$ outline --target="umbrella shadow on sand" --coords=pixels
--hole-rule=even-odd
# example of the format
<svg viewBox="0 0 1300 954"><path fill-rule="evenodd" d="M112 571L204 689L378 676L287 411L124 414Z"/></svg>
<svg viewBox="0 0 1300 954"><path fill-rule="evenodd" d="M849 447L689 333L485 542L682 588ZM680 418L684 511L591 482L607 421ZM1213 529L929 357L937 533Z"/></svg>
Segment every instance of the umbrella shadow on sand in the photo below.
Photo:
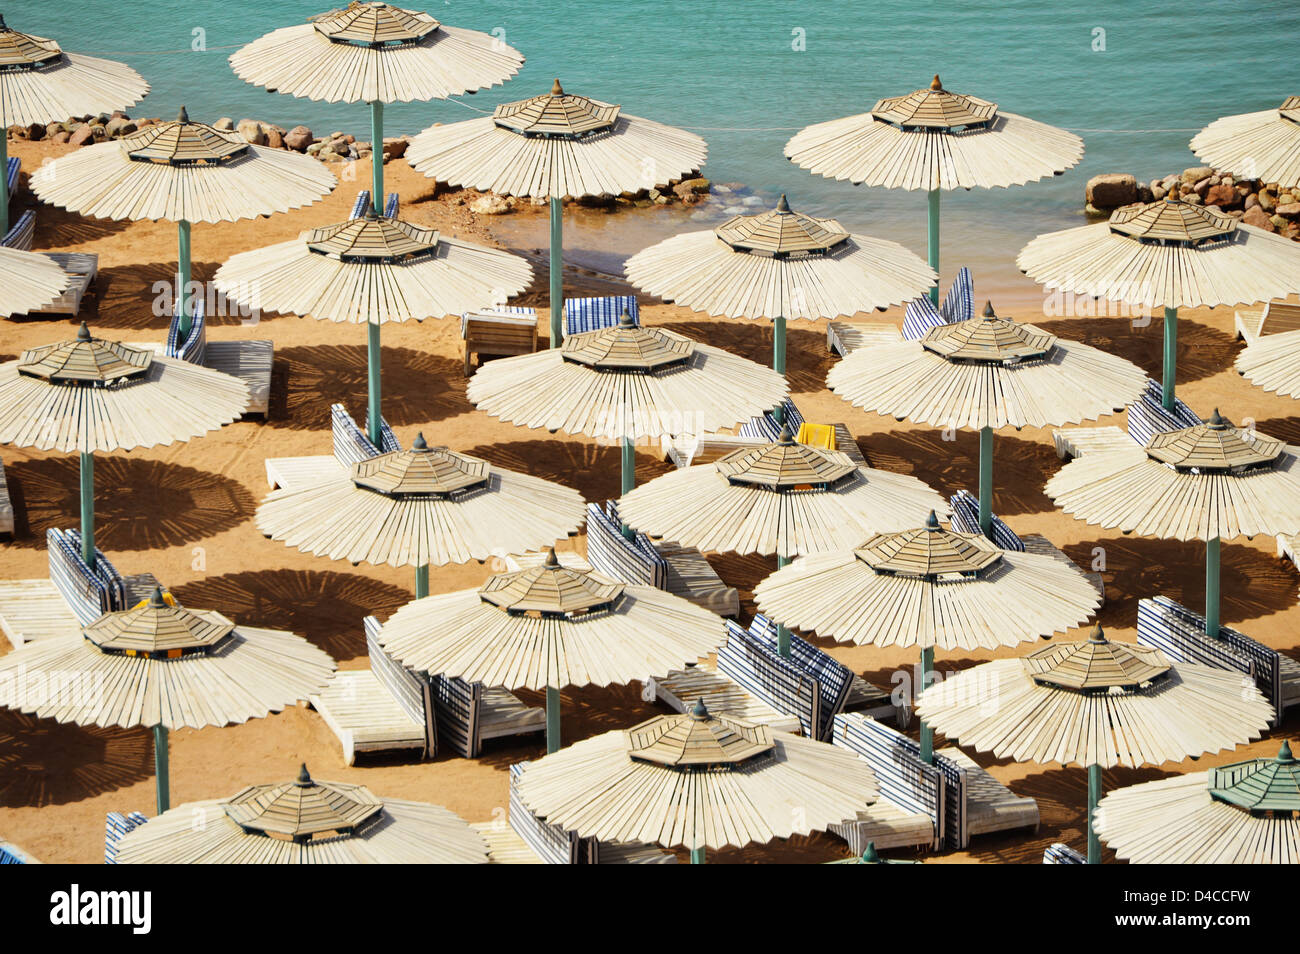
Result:
<svg viewBox="0 0 1300 954"><path fill-rule="evenodd" d="M59 723L52 719L39 719L13 710L0 710L0 807L39 807L77 802L153 778L153 752L148 730L89 727Z"/></svg>
<svg viewBox="0 0 1300 954"><path fill-rule="evenodd" d="M276 350L276 367L284 373L283 406L273 407L268 422L271 426L317 429L329 429L331 404L343 403L358 421L363 417L368 400L367 348L360 345L296 346ZM474 410L465 396L460 362L407 348L383 347L382 379L383 383L382 406L385 419L394 426L408 426L448 418Z"/></svg>
<svg viewBox="0 0 1300 954"><path fill-rule="evenodd" d="M1128 317L1093 317L1082 320L1078 318L1034 323L1037 327L1061 337L1080 342L1127 359L1143 368L1152 379L1161 380L1163 361L1163 318L1158 315L1139 327ZM1232 336L1209 326L1181 316L1178 325L1177 380L1181 383L1210 377L1231 365L1240 348Z"/></svg>
<svg viewBox="0 0 1300 954"><path fill-rule="evenodd" d="M250 518L257 502L242 484L215 473L156 460L104 455L95 458L96 499L96 543L104 552L153 550L184 544L225 531ZM17 545L44 547L47 529L77 527L79 508L79 472L77 460L69 455L16 462L9 467L9 478L19 522L14 540Z"/></svg>
<svg viewBox="0 0 1300 954"><path fill-rule="evenodd" d="M598 503L619 497L621 488L621 448L611 444L601 444L587 437L567 437L557 434L554 438L503 442L475 446L465 451L468 455L481 458L496 466L563 484L579 491L585 500ZM659 442L638 444L635 465L637 486L672 470L672 464L663 461Z"/></svg>
<svg viewBox="0 0 1300 954"><path fill-rule="evenodd" d="M177 278L177 264L172 262L151 262L101 268L96 283L94 314L86 319L93 330L97 328L135 331L140 333L138 341L163 341L167 334ZM212 290L215 297L204 304L207 325L238 323L238 318L221 318L226 314L236 312L237 307ZM199 283L206 294L208 280L221 263L212 262L194 262L191 281Z"/></svg>
<svg viewBox="0 0 1300 954"><path fill-rule="evenodd" d="M1243 418L1239 418L1234 421L1239 427L1251 422L1258 432L1293 445L1300 445L1300 416L1259 419L1249 422Z"/></svg>
<svg viewBox="0 0 1300 954"><path fill-rule="evenodd" d="M175 587L176 597L187 606L218 610L239 624L288 631L307 639L340 662L368 656L362 618L372 614L383 620L412 599L410 591L362 576L333 571L312 571L282 569L217 575Z"/></svg>
<svg viewBox="0 0 1300 954"><path fill-rule="evenodd" d="M21 215L30 210L35 211L36 227L33 245L36 250L75 250L70 247L96 241L120 233L132 224L126 220L114 220L85 217L57 206L48 205L39 201L29 191L29 170L23 170L18 195L27 197L30 201L11 202L9 209L10 224L15 223Z"/></svg>
<svg viewBox="0 0 1300 954"><path fill-rule="evenodd" d="M665 322L664 327L709 345L723 349L767 367L773 364L773 323L769 320L748 320L718 321L694 317L679 321ZM790 320L787 324L787 361L786 376L792 394L825 390L827 373L838 358L828 352L826 345L826 331L803 320Z"/></svg>

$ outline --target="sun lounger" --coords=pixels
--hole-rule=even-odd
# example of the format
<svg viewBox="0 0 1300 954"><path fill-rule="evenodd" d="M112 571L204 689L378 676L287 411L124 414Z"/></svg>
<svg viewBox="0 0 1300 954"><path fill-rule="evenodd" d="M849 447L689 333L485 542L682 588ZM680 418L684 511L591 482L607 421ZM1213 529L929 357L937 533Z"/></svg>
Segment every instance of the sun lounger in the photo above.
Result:
<svg viewBox="0 0 1300 954"><path fill-rule="evenodd" d="M1261 309L1237 309L1234 314L1236 336L1244 340L1247 345L1253 344L1263 335L1281 333L1300 329L1300 305L1273 300Z"/></svg>
<svg viewBox="0 0 1300 954"><path fill-rule="evenodd" d="M964 770L965 821L963 848L972 836L1022 828L1030 828L1037 830L1040 820L1038 808L1034 799L1016 795L956 747L945 747L936 754L951 761Z"/></svg>
<svg viewBox="0 0 1300 954"><path fill-rule="evenodd" d="M355 200L349 217L353 219L365 217L370 207L371 197L371 190L360 190ZM388 193L383 213L385 217L392 218L397 216L399 204L399 193Z"/></svg>
<svg viewBox="0 0 1300 954"><path fill-rule="evenodd" d="M860 347L897 342L903 340L897 327L890 323L877 321L864 322L830 321L827 327L827 351L846 357Z"/></svg>
<svg viewBox="0 0 1300 954"><path fill-rule="evenodd" d="M9 493L3 462L0 459L0 533L12 537L15 528L13 507Z"/></svg>
<svg viewBox="0 0 1300 954"><path fill-rule="evenodd" d="M12 843L5 841L0 841L0 865L37 864L42 864L36 858Z"/></svg>
<svg viewBox="0 0 1300 954"><path fill-rule="evenodd" d="M134 830L141 825L148 822L148 818L140 812L133 812L125 813L111 812L106 815L105 864L117 864L117 857L118 845L122 837Z"/></svg>
<svg viewBox="0 0 1300 954"><path fill-rule="evenodd" d="M1043 864L1086 864L1086 856L1062 843L1058 842L1052 844L1044 851Z"/></svg>
<svg viewBox="0 0 1300 954"><path fill-rule="evenodd" d="M1128 408L1127 429L1129 436L1140 446L1144 446L1151 437L1157 433L1199 425L1202 421L1181 399L1175 398L1173 409L1163 408L1163 389L1159 382L1148 379L1146 389L1141 397Z"/></svg>
<svg viewBox="0 0 1300 954"><path fill-rule="evenodd" d="M201 298L195 301L189 332L182 341L180 330L180 314L173 315L165 344L165 356L183 360L231 375L244 381L248 385L250 395L246 413L266 415L269 407L274 351L273 341L264 339L256 340L207 341L204 303Z"/></svg>
<svg viewBox="0 0 1300 954"><path fill-rule="evenodd" d="M564 335L568 336L618 325L624 310L629 314L634 324L639 324L639 309L635 296L606 296L568 299L563 302L564 316Z"/></svg>
<svg viewBox="0 0 1300 954"><path fill-rule="evenodd" d="M482 366L483 356L502 357L533 353L537 350L537 313L535 307L500 306L462 313L461 334L464 344L464 377L470 377L474 356L479 356L479 366Z"/></svg>
<svg viewBox="0 0 1300 954"><path fill-rule="evenodd" d="M1140 643L1159 649L1174 662L1184 661L1240 672L1250 677L1276 710L1272 726L1279 726L1286 709L1300 702L1300 662L1227 627L1221 627L1217 639L1204 633L1205 620L1203 616L1168 598L1158 597L1139 600L1137 638Z"/></svg>
<svg viewBox="0 0 1300 954"><path fill-rule="evenodd" d="M21 166L21 159L17 157L8 157L6 165L6 186L8 194L11 198L16 194Z"/></svg>
<svg viewBox="0 0 1300 954"><path fill-rule="evenodd" d="M348 413L341 403L330 406L333 454L283 458L266 458L265 464L268 483L271 488L288 488L316 483L341 473L354 464L383 452L402 449L388 424L382 417L380 422L382 451L371 444L366 434Z"/></svg>
<svg viewBox="0 0 1300 954"><path fill-rule="evenodd" d="M1086 454L1134 447L1134 442L1123 429L1115 426L1102 426L1100 427L1074 427L1060 428L1053 431L1053 440L1058 457L1064 460L1080 457Z"/></svg>
<svg viewBox="0 0 1300 954"><path fill-rule="evenodd" d="M62 268L69 278L69 285L59 298L50 304L35 310L32 314L59 314L75 316L79 313L82 301L88 290L96 284L98 268L98 255L93 253L42 253ZM0 242L0 246L32 252L35 226L35 213L30 210L22 215ZM11 165L18 160L10 160Z"/></svg>

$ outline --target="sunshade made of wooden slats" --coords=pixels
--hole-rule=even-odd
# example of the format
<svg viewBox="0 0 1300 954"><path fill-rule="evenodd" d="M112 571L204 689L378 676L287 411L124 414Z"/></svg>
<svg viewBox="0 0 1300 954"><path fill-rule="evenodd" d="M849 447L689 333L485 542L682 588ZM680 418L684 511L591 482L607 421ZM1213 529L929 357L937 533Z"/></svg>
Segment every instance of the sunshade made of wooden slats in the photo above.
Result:
<svg viewBox="0 0 1300 954"><path fill-rule="evenodd" d="M1200 772L1129 786L1107 795L1100 801L1094 821L1098 832L1120 858L1136 864L1300 864L1300 790L1297 786L1297 762L1285 740L1276 758L1254 759Z"/></svg>
<svg viewBox="0 0 1300 954"><path fill-rule="evenodd" d="M923 528L873 536L856 549L804 555L759 583L754 593L758 609L774 622L847 643L949 650L991 649L1033 640L1085 623L1100 601L1098 592L1073 564L1047 555L1001 550L979 535L958 533L942 527L934 514Z"/></svg>
<svg viewBox="0 0 1300 954"><path fill-rule="evenodd" d="M247 384L230 375L91 336L83 321L76 339L30 349L16 360L0 365L0 442L53 451L89 453L147 447L193 438L238 419L247 407Z"/></svg>
<svg viewBox="0 0 1300 954"><path fill-rule="evenodd" d="M654 188L702 167L708 148L699 135L623 112L618 106L565 92L557 79L550 93L497 107L494 115L428 128L413 139L405 157L417 171L450 185L522 197L557 198L612 194Z"/></svg>
<svg viewBox="0 0 1300 954"><path fill-rule="evenodd" d="M287 783L249 786L227 799L215 799L185 804L166 812L124 836L117 845L117 864L482 864L488 861L487 842L461 818L442 806L408 800L377 798L366 786L313 780L304 764L296 780Z"/></svg>
<svg viewBox="0 0 1300 954"><path fill-rule="evenodd" d="M0 248L0 317L34 312L58 299L66 289L70 280L68 274L48 256L18 249Z"/></svg>
<svg viewBox="0 0 1300 954"><path fill-rule="evenodd" d="M494 467L481 460L438 447L429 447L420 435L409 450L392 452L366 461L321 482L271 492L257 509L256 524L265 535L309 553L352 562L404 566L443 565L544 548L577 531L586 516L581 494L565 486L528 475Z"/></svg>
<svg viewBox="0 0 1300 954"><path fill-rule="evenodd" d="M982 428L1059 426L1119 411L1142 395L1147 374L1131 362L1095 348L1054 336L1031 325L997 316L987 307L984 316L936 327L920 340L874 344L858 349L833 366L827 377L828 387L855 406L903 420L949 427Z"/></svg>
<svg viewBox="0 0 1300 954"><path fill-rule="evenodd" d="M227 296L256 309L358 323L414 320L460 313L494 302L501 303L526 288L533 278L529 262L507 252L454 239L398 219L372 215L308 231L292 241L236 254L218 269L213 284Z"/></svg>
<svg viewBox="0 0 1300 954"><path fill-rule="evenodd" d="M929 88L878 101L870 111L807 126L785 143L784 155L798 166L825 177L865 185L914 190L1005 187L1030 182L1061 173L1077 164L1083 156L1083 141L1073 133L999 109L996 103L946 90L937 75Z"/></svg>
<svg viewBox="0 0 1300 954"><path fill-rule="evenodd" d="M1273 718L1273 710L1247 675L1191 663L1171 663L1160 651L1135 644L1113 643L1096 626L1087 642L1054 642L1019 658L994 660L953 675L921 692L916 712L928 725L965 745L1018 761L1108 767L1156 764L1221 751L1259 736Z"/></svg>
<svg viewBox="0 0 1300 954"><path fill-rule="evenodd" d="M779 404L789 391L782 374L719 348L697 342L666 329L635 327L628 321L622 325L567 337L562 348L488 362L474 374L467 387L468 397L480 410L511 424L600 438L656 438L667 435L708 433L736 425Z"/></svg>
<svg viewBox="0 0 1300 954"><path fill-rule="evenodd" d="M445 98L473 92L505 82L521 68L525 58L496 35L445 25L427 13L376 2L357 2L313 17L306 23L277 29L244 46L229 57L231 68L244 81L284 94L326 102L403 102Z"/></svg>
<svg viewBox="0 0 1300 954"><path fill-rule="evenodd" d="M0 659L0 705L62 722L109 727L199 728L240 723L276 712L305 699L325 686L335 667L332 658L301 637L285 632L235 624L215 611L187 609L153 600L149 606L107 614L87 627L83 636L54 637L29 643ZM141 632L147 622L155 631L152 637Z"/></svg>
<svg viewBox="0 0 1300 954"><path fill-rule="evenodd" d="M1216 412L1209 422L1181 430L1156 434L1145 446L1102 450L1071 461L1047 482L1046 492L1060 509L1092 525L1166 539L1210 541L1245 536L1300 532L1300 471L1294 449L1259 432L1236 428Z"/></svg>
<svg viewBox="0 0 1300 954"><path fill-rule="evenodd" d="M1234 363L1235 369L1253 384L1284 397L1300 397L1300 331L1291 331L1278 334L1264 335L1248 345L1237 357Z"/></svg>
<svg viewBox="0 0 1300 954"><path fill-rule="evenodd" d="M775 208L753 216L736 216L712 230L689 232L668 238L630 257L624 268L630 282L640 289L692 310L731 317L819 319L884 308L918 297L937 280L934 270L903 246L890 241L847 232L835 219L818 219L792 210L783 194Z"/></svg>
<svg viewBox="0 0 1300 954"><path fill-rule="evenodd" d="M706 551L728 551L788 557L857 546L874 533L906 529L921 524L929 512L948 514L948 505L933 489L915 477L859 466L841 452L797 444L786 429L778 442L739 450L715 462L688 467L657 478L623 495L619 502L620 516L628 525L647 534Z"/></svg>
<svg viewBox="0 0 1300 954"><path fill-rule="evenodd" d="M613 731L584 740L529 764L520 775L518 792L525 805L549 823L604 841L629 841L692 849L739 847L822 830L853 817L877 799L878 785L868 764L848 749L781 732L725 715L711 715L700 701L688 714L657 717L630 729Z"/></svg>
<svg viewBox="0 0 1300 954"><path fill-rule="evenodd" d="M1189 146L1195 154L1217 170L1231 173L1239 178L1255 179L1284 188L1292 188L1300 184L1300 96L1288 96L1278 108L1223 117L1211 123L1193 137Z"/></svg>
<svg viewBox="0 0 1300 954"><path fill-rule="evenodd" d="M419 599L402 607L385 623L379 638L386 650L409 669L496 686L531 689L618 685L661 675L695 662L717 648L725 640L725 629L718 615L652 586L620 583L591 571L569 569L560 565L552 552L544 565L492 577L483 587Z"/></svg>

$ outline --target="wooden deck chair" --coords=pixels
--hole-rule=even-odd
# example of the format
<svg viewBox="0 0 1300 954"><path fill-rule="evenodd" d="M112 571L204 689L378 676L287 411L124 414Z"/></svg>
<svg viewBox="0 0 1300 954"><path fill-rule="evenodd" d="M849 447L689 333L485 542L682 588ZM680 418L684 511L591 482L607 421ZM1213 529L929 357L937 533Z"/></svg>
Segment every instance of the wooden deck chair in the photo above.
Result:
<svg viewBox="0 0 1300 954"><path fill-rule="evenodd" d="M537 312L535 308L504 305L462 313L461 334L463 342L463 371L465 378L471 375L474 357L479 356L479 367L483 362L483 356L502 357L533 353L537 350Z"/></svg>
<svg viewBox="0 0 1300 954"><path fill-rule="evenodd" d="M890 322L880 321L861 322L831 321L827 323L827 352L845 357L859 348L876 344L893 343L903 340L898 327Z"/></svg>
<svg viewBox="0 0 1300 954"><path fill-rule="evenodd" d="M1204 422L1181 399L1175 398L1173 409L1163 408L1163 391L1161 383L1148 378L1144 394L1127 409L1127 430L1130 437L1140 446L1144 446L1154 434L1198 425Z"/></svg>
<svg viewBox="0 0 1300 954"><path fill-rule="evenodd" d="M639 324L639 309L635 296L604 296L568 299L563 302L564 316L564 335L568 336L614 326L618 324L624 311L628 312L634 324Z"/></svg>
<svg viewBox="0 0 1300 954"><path fill-rule="evenodd" d="M74 316L79 313L84 296L96 285L98 270L98 255L94 253L42 253L62 268L69 280L68 286L59 298L50 304L35 310L32 314L60 314ZM31 209L23 213L0 242L0 246L26 251L33 251L35 227L35 213ZM17 159L11 159L11 166Z"/></svg>
<svg viewBox="0 0 1300 954"><path fill-rule="evenodd" d="M1300 305L1279 301L1268 302L1263 309L1238 309L1234 314L1234 320L1236 336L1244 340L1248 346L1264 335L1300 330Z"/></svg>

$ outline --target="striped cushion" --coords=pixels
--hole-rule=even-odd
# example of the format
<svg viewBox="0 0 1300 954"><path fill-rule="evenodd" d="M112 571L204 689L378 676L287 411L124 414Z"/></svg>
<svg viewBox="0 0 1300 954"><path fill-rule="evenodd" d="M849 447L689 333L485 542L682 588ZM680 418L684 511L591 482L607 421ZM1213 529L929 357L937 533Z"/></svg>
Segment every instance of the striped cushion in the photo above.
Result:
<svg viewBox="0 0 1300 954"><path fill-rule="evenodd" d="M35 220L35 212L28 210L22 214L0 241L0 246L8 248L31 252L34 240Z"/></svg>
<svg viewBox="0 0 1300 954"><path fill-rule="evenodd" d="M918 340L922 338L933 328L945 324L944 318L928 296L920 296L907 304L902 329L902 336L908 340Z"/></svg>
<svg viewBox="0 0 1300 954"><path fill-rule="evenodd" d="M790 659L784 659L763 639L756 637L731 619L726 622L728 636L725 644L717 650L717 669L746 691L780 712L799 718L802 733L810 738L817 738L822 722L820 715L820 687L813 677Z"/></svg>
<svg viewBox="0 0 1300 954"><path fill-rule="evenodd" d="M937 848L944 837L944 813L942 809L946 786L941 770L922 761L912 747L902 744L911 740L880 722L858 713L837 714L832 725L832 743L852 750L869 763L876 777L881 797L906 812L927 815L934 820Z"/></svg>
<svg viewBox="0 0 1300 954"><path fill-rule="evenodd" d="M980 533L978 499L965 490L960 490L949 499L953 510L951 522L954 529L963 533ZM996 515L992 515L990 539L1002 549L1020 552L1025 551L1025 545L1009 526Z"/></svg>
<svg viewBox="0 0 1300 954"><path fill-rule="evenodd" d="M398 193L394 192L388 194L384 209L383 216L390 218L396 218L399 210L399 197Z"/></svg>
<svg viewBox="0 0 1300 954"><path fill-rule="evenodd" d="M382 627L374 616L366 616L363 621L371 670L381 685L386 689L406 715L419 724L426 726L425 757L436 754L436 738L429 738L428 728L431 720L426 718L426 681L385 652L378 639Z"/></svg>
<svg viewBox="0 0 1300 954"><path fill-rule="evenodd" d="M195 301L189 334L182 343L180 339L180 315L178 309L170 323L165 349L167 357L177 358L193 364L203 365L206 355L206 330L204 299L200 298Z"/></svg>
<svg viewBox="0 0 1300 954"><path fill-rule="evenodd" d="M8 193L12 197L16 191L19 179L19 175L21 167L21 160L17 157L11 157L7 159L6 172L6 184Z"/></svg>
<svg viewBox="0 0 1300 954"><path fill-rule="evenodd" d="M371 194L369 190L361 190L358 193L353 206L350 212L349 218L354 219L364 217L367 213L370 206L370 198Z"/></svg>
<svg viewBox="0 0 1300 954"><path fill-rule="evenodd" d="M382 448L378 451L370 441L365 431L360 428L342 404L338 403L330 406L334 456L343 466L348 467L379 454L400 450L401 446L385 419L380 418L380 431Z"/></svg>
<svg viewBox="0 0 1300 954"><path fill-rule="evenodd" d="M639 323L639 311L635 296L607 296L564 300L565 332L566 336L614 326L618 324L625 309L635 323Z"/></svg>
<svg viewBox="0 0 1300 954"><path fill-rule="evenodd" d="M833 718L842 711L851 692L854 674L850 669L819 648L792 633L790 633L790 660L816 682L819 692L819 720L815 738L822 741L830 741ZM749 630L751 636L761 641L773 652L777 651L778 629L776 623L759 613L752 621Z"/></svg>
<svg viewBox="0 0 1300 954"><path fill-rule="evenodd" d="M1052 844L1044 851L1043 864L1086 864L1086 857L1077 851L1062 843L1058 842Z"/></svg>
<svg viewBox="0 0 1300 954"><path fill-rule="evenodd" d="M106 817L105 864L117 864L118 843L122 837L148 821L148 818L139 812L131 812L124 814L116 812L109 812Z"/></svg>
<svg viewBox="0 0 1300 954"><path fill-rule="evenodd" d="M597 857L596 840L579 838L575 833L566 831L559 826L545 823L528 809L518 794L518 779L529 762L523 762L510 765L509 804L508 815L510 827L548 864L596 863Z"/></svg>
<svg viewBox="0 0 1300 954"><path fill-rule="evenodd" d="M644 533L637 533L635 540L628 540L622 533L615 501L607 501L604 508L595 503L588 504L587 533L588 559L594 569L623 582L653 586L659 589L666 589L668 565Z"/></svg>
<svg viewBox="0 0 1300 954"><path fill-rule="evenodd" d="M785 398L782 403L784 411L784 423L778 423L772 411L753 417L739 428L739 436L759 438L774 442L778 440L784 425L788 425L792 433L796 433L805 422L804 417L791 398Z"/></svg>
<svg viewBox="0 0 1300 954"><path fill-rule="evenodd" d="M973 280L968 267L961 267L940 308L940 312L945 323L955 323L971 319L974 315Z"/></svg>
<svg viewBox="0 0 1300 954"><path fill-rule="evenodd" d="M96 565L93 571L81 559L81 538L78 530L61 530L52 528L47 531L47 546L50 578L74 614L83 625L91 623L107 612L128 608L125 585L120 575L103 554L96 547Z"/></svg>
<svg viewBox="0 0 1300 954"><path fill-rule="evenodd" d="M1127 428L1130 437L1143 446L1157 433L1175 430L1200 424L1201 420L1184 402L1175 397L1173 409L1165 409L1162 404L1163 390L1160 382L1148 378L1145 392L1140 399L1128 407Z"/></svg>

